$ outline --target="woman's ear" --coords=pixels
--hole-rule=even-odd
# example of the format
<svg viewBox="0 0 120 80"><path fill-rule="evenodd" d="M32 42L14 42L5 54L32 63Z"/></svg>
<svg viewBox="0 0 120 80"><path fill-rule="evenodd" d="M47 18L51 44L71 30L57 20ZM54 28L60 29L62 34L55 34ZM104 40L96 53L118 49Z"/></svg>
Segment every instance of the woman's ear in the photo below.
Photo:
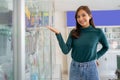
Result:
<svg viewBox="0 0 120 80"><path fill-rule="evenodd" d="M92 15L89 15L90 19L92 18Z"/></svg>
<svg viewBox="0 0 120 80"><path fill-rule="evenodd" d="M89 15L89 19L93 18L92 17L92 15Z"/></svg>

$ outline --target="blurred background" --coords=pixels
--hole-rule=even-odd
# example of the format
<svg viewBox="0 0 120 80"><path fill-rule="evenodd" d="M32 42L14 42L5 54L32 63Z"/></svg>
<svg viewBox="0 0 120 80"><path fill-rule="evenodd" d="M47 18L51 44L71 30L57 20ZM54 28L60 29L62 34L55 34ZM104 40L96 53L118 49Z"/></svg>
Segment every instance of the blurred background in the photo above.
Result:
<svg viewBox="0 0 120 80"><path fill-rule="evenodd" d="M66 41L69 33L75 26L75 22L74 15L77 8L82 5L86 5L91 9L94 21L97 28L101 28L105 34L108 40L110 48L105 55L98 60L99 64L98 68L100 77L101 80L119 80L120 78L120 0L0 0L0 54L0 80L69 80L69 70L71 59L71 53L67 54L69 55L64 55L61 50L58 44L55 34L47 29L46 26L49 25L58 29L61 33L64 39L64 41ZM98 51L101 47L101 45L98 45Z"/></svg>

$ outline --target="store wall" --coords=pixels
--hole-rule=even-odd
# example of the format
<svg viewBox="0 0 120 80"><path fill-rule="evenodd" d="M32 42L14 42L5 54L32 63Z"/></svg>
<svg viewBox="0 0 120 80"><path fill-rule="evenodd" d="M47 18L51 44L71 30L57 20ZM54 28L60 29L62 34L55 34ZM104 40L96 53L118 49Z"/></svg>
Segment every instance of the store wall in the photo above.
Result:
<svg viewBox="0 0 120 80"><path fill-rule="evenodd" d="M67 27L66 26L66 13L61 11L56 11L55 14L55 23L54 21L55 25L55 29L56 28L60 31L65 42L66 42L66 37L67 39L66 34L67 36L66 31ZM58 44L58 42L56 39L56 64L60 64L62 69L62 73L66 73L67 71L67 56L63 54Z"/></svg>
<svg viewBox="0 0 120 80"><path fill-rule="evenodd" d="M113 26L120 25L120 21L119 23L120 19L120 10L98 10L100 11L96 10L98 11L92 11L92 14L94 22L96 26ZM75 16L75 11L67 11L66 15L67 13L67 25L68 27L73 26L75 26L75 19L74 14Z"/></svg>

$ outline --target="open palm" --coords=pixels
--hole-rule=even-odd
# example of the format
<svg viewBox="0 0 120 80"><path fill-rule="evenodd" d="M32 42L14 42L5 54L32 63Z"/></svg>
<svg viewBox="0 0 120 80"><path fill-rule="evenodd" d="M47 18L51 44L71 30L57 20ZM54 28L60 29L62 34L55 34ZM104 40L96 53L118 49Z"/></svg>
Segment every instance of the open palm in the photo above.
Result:
<svg viewBox="0 0 120 80"><path fill-rule="evenodd" d="M47 26L48 29L57 34L61 33L55 28L50 26L49 26Z"/></svg>

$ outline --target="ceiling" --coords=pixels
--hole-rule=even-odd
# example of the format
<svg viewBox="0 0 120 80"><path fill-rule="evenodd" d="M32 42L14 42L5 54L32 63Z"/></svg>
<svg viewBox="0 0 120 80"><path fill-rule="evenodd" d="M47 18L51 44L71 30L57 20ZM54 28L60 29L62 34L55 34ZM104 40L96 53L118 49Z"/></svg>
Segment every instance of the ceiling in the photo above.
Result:
<svg viewBox="0 0 120 80"><path fill-rule="evenodd" d="M27 6L32 8L33 12L37 10L35 9L40 10L48 10L52 9L50 7L53 2L53 4L54 10L57 11L75 11L78 7L82 5L86 5L90 7L89 8L92 10L120 10L120 0L24 0L28 2L28 4L26 4ZM0 11L11 10L13 9L13 4L12 6L13 0L0 0Z"/></svg>
<svg viewBox="0 0 120 80"><path fill-rule="evenodd" d="M120 0L54 0L54 4L56 12L57 11L71 11L72 9L72 11L76 10L79 6L84 5L90 6L88 7L92 10L120 10Z"/></svg>

